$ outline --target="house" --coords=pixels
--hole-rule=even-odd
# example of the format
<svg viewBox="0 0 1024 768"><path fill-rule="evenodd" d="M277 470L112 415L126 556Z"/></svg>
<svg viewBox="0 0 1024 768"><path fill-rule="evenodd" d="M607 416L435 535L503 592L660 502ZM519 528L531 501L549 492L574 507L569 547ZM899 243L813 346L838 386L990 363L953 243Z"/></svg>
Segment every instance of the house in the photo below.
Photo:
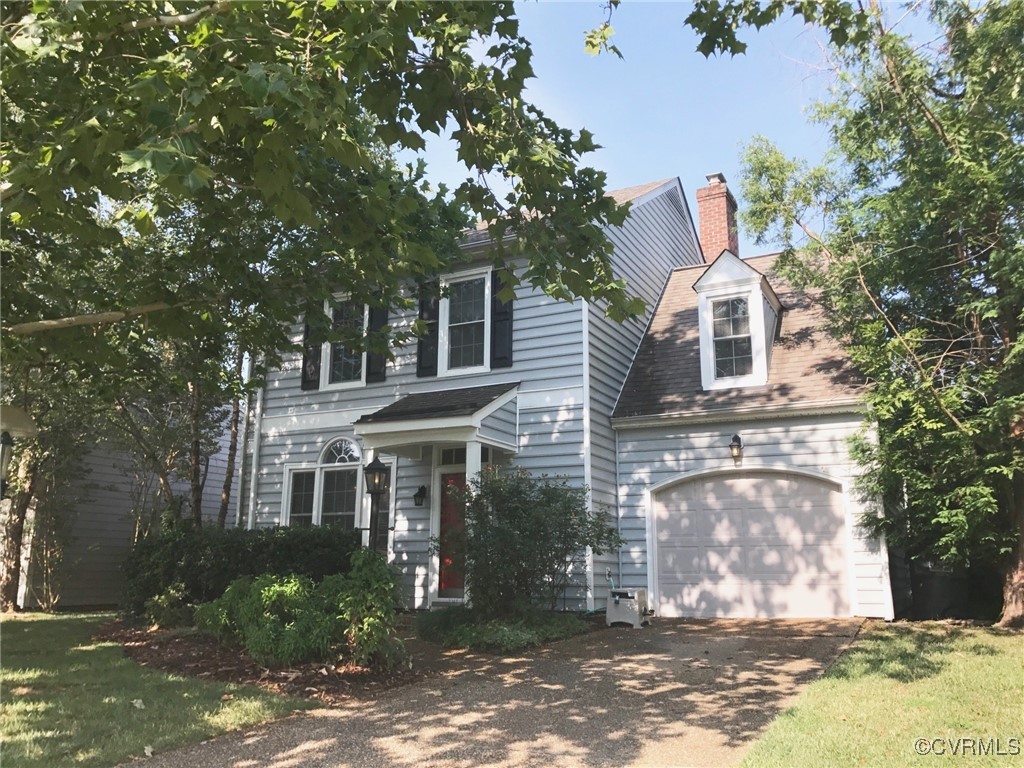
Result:
<svg viewBox="0 0 1024 768"><path fill-rule="evenodd" d="M142 522L138 518L139 507L158 508L159 502L153 499L146 503L145 496L155 496L155 479L150 478L153 488L140 487L130 455L103 445L86 452L71 483L75 501L51 520L38 515L34 507L29 509L22 549L20 585L18 603L21 608L55 605L60 609L111 606L121 602L124 585L122 566L136 539ZM215 519L226 474L227 435L220 438L221 450L209 457L205 475L203 501L204 519ZM174 477L175 491L184 496L188 490L186 481Z"/></svg>
<svg viewBox="0 0 1024 768"><path fill-rule="evenodd" d="M473 476L484 464L513 464L538 474L563 475L591 489L592 503L609 508L627 544L619 552L587 557L565 605L603 607L611 579L625 587L647 587L661 615L752 616L892 616L884 542L867 540L855 525L861 508L850 484L856 473L845 440L864 423L855 378L838 349L823 335L815 308L772 272L773 257L741 261L735 241L735 203L721 175L698 193L702 229L699 239L678 178L613 192L616 201L632 203L626 224L609 230L616 272L648 306L646 315L618 325L584 302L558 302L525 285L510 303L501 304L485 236L471 234L465 241L468 265L439 279L446 288L439 300L422 299L416 313L386 313L345 305L331 309L335 321L406 328L418 317L430 326L430 334L398 350L394 361L351 352L339 344L308 345L269 376L248 421L240 515L247 527L330 524L366 529L369 515L361 467L375 455L389 466L391 477L384 505L390 525L388 555L401 570L408 604L420 609L464 600L465 584L431 543L459 519L439 489Z"/></svg>

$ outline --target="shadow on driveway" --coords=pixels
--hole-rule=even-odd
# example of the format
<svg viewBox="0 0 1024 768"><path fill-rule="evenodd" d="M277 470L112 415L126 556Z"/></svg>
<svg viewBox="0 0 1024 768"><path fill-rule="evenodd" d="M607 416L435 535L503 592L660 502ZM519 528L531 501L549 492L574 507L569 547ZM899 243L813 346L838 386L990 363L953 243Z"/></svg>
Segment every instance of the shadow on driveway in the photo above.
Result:
<svg viewBox="0 0 1024 768"><path fill-rule="evenodd" d="M516 766L707 766L735 766L766 725L793 700L802 687L819 676L857 634L861 621L687 620L658 619L644 630L613 628L558 643L522 657L465 656L463 665L449 673L382 694L379 698L306 713L247 732L233 734L146 760L146 768L187 768L398 767L509 768Z"/></svg>

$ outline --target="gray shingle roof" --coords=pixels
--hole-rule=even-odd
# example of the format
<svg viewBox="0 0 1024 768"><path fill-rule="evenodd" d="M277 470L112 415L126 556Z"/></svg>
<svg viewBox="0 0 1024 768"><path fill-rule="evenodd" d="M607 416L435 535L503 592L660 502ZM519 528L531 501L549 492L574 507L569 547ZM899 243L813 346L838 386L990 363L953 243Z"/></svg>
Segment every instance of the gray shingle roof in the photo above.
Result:
<svg viewBox="0 0 1024 768"><path fill-rule="evenodd" d="M671 276L634 361L613 414L616 419L670 415L700 415L719 412L725 415L738 409L847 403L855 401L863 382L837 343L824 332L824 313L810 295L797 290L772 271L778 254L747 259L746 263L766 276L784 307L780 330L773 347L767 385L723 390L703 391L701 379L698 316L698 297L693 287L709 265L676 269Z"/></svg>
<svg viewBox="0 0 1024 768"><path fill-rule="evenodd" d="M439 390L408 395L373 413L360 417L355 423L373 423L411 419L429 419L471 415L479 411L510 390L518 386L519 381L468 388Z"/></svg>

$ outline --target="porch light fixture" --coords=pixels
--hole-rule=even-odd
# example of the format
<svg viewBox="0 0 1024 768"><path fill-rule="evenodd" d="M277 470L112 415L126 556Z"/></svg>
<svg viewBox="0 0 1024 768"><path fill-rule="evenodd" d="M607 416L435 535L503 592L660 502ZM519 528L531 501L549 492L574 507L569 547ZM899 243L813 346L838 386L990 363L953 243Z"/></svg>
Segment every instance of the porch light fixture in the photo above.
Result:
<svg viewBox="0 0 1024 768"><path fill-rule="evenodd" d="M421 485L413 496L414 505L417 507L422 507L426 498L428 490L425 485Z"/></svg>
<svg viewBox="0 0 1024 768"><path fill-rule="evenodd" d="M741 439L739 435L734 435L729 446L732 458L737 461L742 459L743 447Z"/></svg>
<svg viewBox="0 0 1024 768"><path fill-rule="evenodd" d="M387 534L386 527L381 521L380 499L385 489L389 468L375 456L373 460L363 468L366 487L366 492L371 496L371 506L369 540L370 550L379 552L386 549ZM383 548L380 546L383 537Z"/></svg>

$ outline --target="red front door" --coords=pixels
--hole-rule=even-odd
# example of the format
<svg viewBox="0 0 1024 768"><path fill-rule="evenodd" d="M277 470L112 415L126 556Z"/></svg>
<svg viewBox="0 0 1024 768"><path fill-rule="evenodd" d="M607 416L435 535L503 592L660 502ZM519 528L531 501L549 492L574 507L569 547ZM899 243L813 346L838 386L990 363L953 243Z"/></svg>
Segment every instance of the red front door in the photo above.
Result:
<svg viewBox="0 0 1024 768"><path fill-rule="evenodd" d="M449 491L449 488L464 489L466 484L466 472L443 473L440 478L442 490L439 527L439 585L438 598L464 598L464 573L455 565L452 544L452 533L456 534L462 530L464 523L462 507Z"/></svg>

